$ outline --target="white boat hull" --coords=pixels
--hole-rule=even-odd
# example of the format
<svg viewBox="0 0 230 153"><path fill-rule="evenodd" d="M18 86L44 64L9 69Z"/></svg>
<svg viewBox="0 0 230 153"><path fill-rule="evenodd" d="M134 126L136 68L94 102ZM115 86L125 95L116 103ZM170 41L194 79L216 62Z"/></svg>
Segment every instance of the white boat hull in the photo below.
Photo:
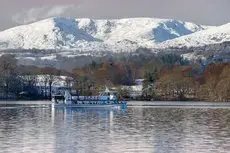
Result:
<svg viewBox="0 0 230 153"><path fill-rule="evenodd" d="M104 93L99 95L101 96L72 96L70 92L66 90L64 96L60 95L54 95L52 99L53 105L53 107L57 107L76 108L127 108L127 103L123 101L118 101L117 97L115 96L113 92L111 92L107 89Z"/></svg>
<svg viewBox="0 0 230 153"><path fill-rule="evenodd" d="M69 108L127 108L127 104L100 104L102 105L94 104L68 104L70 105L64 104L53 104L52 103L53 107L58 107L56 108L60 107L64 108L62 107Z"/></svg>

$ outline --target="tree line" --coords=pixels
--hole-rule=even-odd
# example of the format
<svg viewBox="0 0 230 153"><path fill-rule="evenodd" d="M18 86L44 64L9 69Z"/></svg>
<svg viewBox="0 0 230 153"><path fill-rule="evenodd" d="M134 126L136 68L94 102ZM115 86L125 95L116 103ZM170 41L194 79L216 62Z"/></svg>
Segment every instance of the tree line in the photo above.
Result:
<svg viewBox="0 0 230 153"><path fill-rule="evenodd" d="M68 72L63 70L59 70L55 68L51 67L40 68L35 66L28 66L18 65L17 60L13 55L9 55L5 54L7 55L2 55L0 58L0 98L3 99L50 99L52 86L55 81L57 76L64 75L70 76L72 75ZM45 87L44 93L41 93L44 91L38 89L38 84L41 80L39 80L39 76L42 81ZM50 89L48 93L46 89Z"/></svg>
<svg viewBox="0 0 230 153"><path fill-rule="evenodd" d="M216 62L210 63L204 67L199 61L191 63L178 55L172 54L167 54L162 56L142 57L118 60L108 59L100 63L92 62L93 63L80 69L72 70L76 74L80 74L86 78L90 83L88 90L92 88L89 87L99 88L105 85L118 87L119 91L126 97L129 97L129 92L124 90L120 90L120 85L135 85L135 79L140 78L144 78L142 96L143 100L149 99L162 100L177 100L182 101L186 100L207 101L230 101L230 85L229 87L230 79L230 63Z"/></svg>
<svg viewBox="0 0 230 153"><path fill-rule="evenodd" d="M72 89L82 95L95 95L106 86L117 88L123 97L129 98L129 92L121 88L121 86L128 86L135 85L135 79L141 78L144 79L141 99L146 100L146 99L165 100L194 100L217 101L229 101L230 97L230 79L229 75L230 71L230 64L221 62L211 63L203 69L199 62L195 63L190 63L179 55L173 54L168 54L156 56L152 54L148 56L137 55L137 56L117 58L110 57L106 58L102 61L96 61L92 60L92 63L80 68L76 68L71 71L68 71L57 69L51 66L49 67L40 68L35 66L28 66L18 65L15 57L11 55L4 55L0 57L0 97L3 99L8 99L12 98L19 99L26 95L28 99L50 99L51 95L52 86L55 81L57 76L67 76L70 78L65 80L68 87L72 81ZM42 77L44 88L49 90L44 90L43 93L39 92L37 86L39 74Z"/></svg>

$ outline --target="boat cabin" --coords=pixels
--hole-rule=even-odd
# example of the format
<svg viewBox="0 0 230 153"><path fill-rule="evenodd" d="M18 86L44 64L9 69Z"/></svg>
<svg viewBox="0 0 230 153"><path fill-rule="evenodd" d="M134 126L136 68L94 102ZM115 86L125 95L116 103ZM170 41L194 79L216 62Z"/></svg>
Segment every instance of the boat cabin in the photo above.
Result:
<svg viewBox="0 0 230 153"><path fill-rule="evenodd" d="M99 97L103 98L101 99L104 100L117 100L118 94L118 92L116 91L109 90L106 86L106 89L104 91L100 92Z"/></svg>
<svg viewBox="0 0 230 153"><path fill-rule="evenodd" d="M62 104L65 100L65 96L61 95L53 95L52 98L52 102L58 103L62 102Z"/></svg>

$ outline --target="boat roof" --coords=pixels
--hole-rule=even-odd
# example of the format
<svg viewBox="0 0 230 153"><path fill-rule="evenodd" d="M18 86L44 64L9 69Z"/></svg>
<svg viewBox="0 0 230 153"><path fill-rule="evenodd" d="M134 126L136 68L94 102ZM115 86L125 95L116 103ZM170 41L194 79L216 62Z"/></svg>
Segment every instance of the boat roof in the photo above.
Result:
<svg viewBox="0 0 230 153"><path fill-rule="evenodd" d="M117 91L111 90L110 91L108 87L105 87L107 88L103 91L99 92L100 94L105 93L117 93Z"/></svg>
<svg viewBox="0 0 230 153"><path fill-rule="evenodd" d="M52 95L52 97L65 97L62 95Z"/></svg>

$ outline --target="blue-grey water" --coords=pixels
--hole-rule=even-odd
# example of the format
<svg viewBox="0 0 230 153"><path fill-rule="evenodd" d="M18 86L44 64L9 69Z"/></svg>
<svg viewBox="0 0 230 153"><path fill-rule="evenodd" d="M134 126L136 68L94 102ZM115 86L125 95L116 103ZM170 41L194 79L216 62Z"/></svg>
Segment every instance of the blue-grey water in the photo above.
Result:
<svg viewBox="0 0 230 153"><path fill-rule="evenodd" d="M219 108L213 107L202 108L186 107L176 107L130 106L125 110L115 109L53 109L47 104L9 104L0 104L0 152L5 153L96 153L163 153L226 153L230 152L230 107Z"/></svg>

